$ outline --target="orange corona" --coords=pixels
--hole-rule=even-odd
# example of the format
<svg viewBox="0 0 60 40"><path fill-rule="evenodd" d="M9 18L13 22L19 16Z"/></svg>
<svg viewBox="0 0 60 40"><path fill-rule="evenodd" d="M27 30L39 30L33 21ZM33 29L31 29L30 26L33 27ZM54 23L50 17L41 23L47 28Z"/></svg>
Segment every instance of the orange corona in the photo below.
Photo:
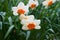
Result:
<svg viewBox="0 0 60 40"><path fill-rule="evenodd" d="M52 1L49 1L48 4L48 6L52 5Z"/></svg>
<svg viewBox="0 0 60 40"><path fill-rule="evenodd" d="M35 28L35 24L33 23L31 23L27 25L28 29L31 30Z"/></svg>
<svg viewBox="0 0 60 40"><path fill-rule="evenodd" d="M17 13L20 14L24 14L26 12L22 9L18 9Z"/></svg>
<svg viewBox="0 0 60 40"><path fill-rule="evenodd" d="M31 4L30 8L35 8L36 6L36 4L32 3L34 4Z"/></svg>

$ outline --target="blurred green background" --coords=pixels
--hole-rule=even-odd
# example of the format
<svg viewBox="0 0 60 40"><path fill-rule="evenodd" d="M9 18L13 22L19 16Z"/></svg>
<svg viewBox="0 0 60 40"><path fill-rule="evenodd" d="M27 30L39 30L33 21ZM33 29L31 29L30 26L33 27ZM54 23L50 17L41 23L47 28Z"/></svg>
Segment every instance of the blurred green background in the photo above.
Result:
<svg viewBox="0 0 60 40"><path fill-rule="evenodd" d="M19 18L18 16L14 16L12 10L10 9L14 6L17 6L20 1L21 3L21 1L25 3L25 6L28 2L28 0L0 0L0 40L60 40L60 1L57 1L46 9L44 7L42 4L42 1L44 0L38 0L39 2L39 6L37 7L33 10L29 9L30 10L29 15L32 14L34 15L36 19L40 19L41 21L41 25L40 23L41 29L39 30L31 30L25 31L20 28L22 28L22 24L21 26Z"/></svg>

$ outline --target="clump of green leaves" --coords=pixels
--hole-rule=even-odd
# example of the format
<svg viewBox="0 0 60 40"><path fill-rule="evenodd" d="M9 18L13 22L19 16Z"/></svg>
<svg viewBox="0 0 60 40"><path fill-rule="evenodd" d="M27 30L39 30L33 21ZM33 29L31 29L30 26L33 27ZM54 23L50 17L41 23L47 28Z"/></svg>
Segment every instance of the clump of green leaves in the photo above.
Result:
<svg viewBox="0 0 60 40"><path fill-rule="evenodd" d="M26 4L29 2L26 0L0 0L0 8L1 6L0 11L0 40L60 40L60 1L57 1L52 5L46 9L45 10L44 5L43 7L41 3L43 0L40 1L40 0L39 1L39 6L34 9L33 11L31 10L30 9L29 16L31 14L35 15L36 20L37 19L40 19L41 20L41 24L39 25L41 25L41 29L39 30L23 31L21 28L22 26L20 23L20 19L19 21L18 16L14 16L12 11L11 8L12 6L16 6L20 1L24 2ZM2 13L1 14L1 12L2 12ZM4 12L5 12L5 13L4 14Z"/></svg>

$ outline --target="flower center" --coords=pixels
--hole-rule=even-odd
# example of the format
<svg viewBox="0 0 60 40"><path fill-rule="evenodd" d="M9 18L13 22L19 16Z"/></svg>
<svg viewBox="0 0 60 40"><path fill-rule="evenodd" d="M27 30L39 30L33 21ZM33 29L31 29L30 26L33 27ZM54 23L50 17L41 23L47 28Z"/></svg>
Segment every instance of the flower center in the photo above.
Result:
<svg viewBox="0 0 60 40"><path fill-rule="evenodd" d="M31 30L35 28L35 24L33 23L31 23L27 25L28 29Z"/></svg>
<svg viewBox="0 0 60 40"><path fill-rule="evenodd" d="M30 8L35 8L36 6L36 4L32 3L34 4L31 4Z"/></svg>
<svg viewBox="0 0 60 40"><path fill-rule="evenodd" d="M50 1L49 3L48 1L48 6L52 5L52 1Z"/></svg>
<svg viewBox="0 0 60 40"><path fill-rule="evenodd" d="M17 13L20 14L24 14L26 12L22 9L18 9Z"/></svg>

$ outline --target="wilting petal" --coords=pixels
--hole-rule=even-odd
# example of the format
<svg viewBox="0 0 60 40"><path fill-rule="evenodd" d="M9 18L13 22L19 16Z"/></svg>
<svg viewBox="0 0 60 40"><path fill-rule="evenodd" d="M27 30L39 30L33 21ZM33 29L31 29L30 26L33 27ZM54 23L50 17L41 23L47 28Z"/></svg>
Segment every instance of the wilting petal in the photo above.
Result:
<svg viewBox="0 0 60 40"><path fill-rule="evenodd" d="M23 14L21 14L19 18L20 20L25 19L26 16Z"/></svg>

